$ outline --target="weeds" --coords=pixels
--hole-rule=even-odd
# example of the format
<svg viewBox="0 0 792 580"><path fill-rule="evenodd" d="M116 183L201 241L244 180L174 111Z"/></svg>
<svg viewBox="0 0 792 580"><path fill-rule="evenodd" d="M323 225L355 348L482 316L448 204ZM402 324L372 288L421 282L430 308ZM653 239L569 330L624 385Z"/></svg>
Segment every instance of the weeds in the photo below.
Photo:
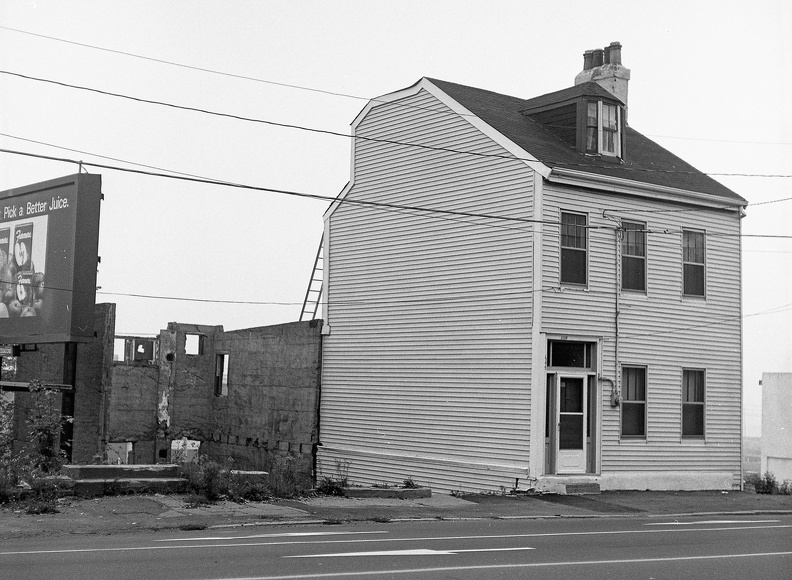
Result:
<svg viewBox="0 0 792 580"><path fill-rule="evenodd" d="M404 481L403 479L403 487L407 489L412 489L417 488L420 486L413 480L412 476L408 476Z"/></svg>
<svg viewBox="0 0 792 580"><path fill-rule="evenodd" d="M769 494L792 495L792 480L784 480L780 485L773 473L766 471L763 477L754 473L746 475L745 483L753 486L757 494Z"/></svg>
<svg viewBox="0 0 792 580"><path fill-rule="evenodd" d="M57 513L57 499L60 492L60 482L55 478L65 461L65 455L59 447L61 433L64 425L73 419L61 415L59 394L44 387L38 379L29 383L30 397L24 420L25 430L25 440L16 450L14 444L14 400L0 396L0 503L17 501L22 503L29 514Z"/></svg>
<svg viewBox="0 0 792 580"><path fill-rule="evenodd" d="M324 495L335 496L345 496L345 491L346 483L331 477L324 476L316 489L317 493Z"/></svg>
<svg viewBox="0 0 792 580"><path fill-rule="evenodd" d="M324 476L320 482L316 489L317 493L333 496L345 496L345 489L348 485L348 477L349 463L344 461L336 461L336 477Z"/></svg>
<svg viewBox="0 0 792 580"><path fill-rule="evenodd" d="M181 465L182 474L188 481L188 488L190 492L186 503L194 506L224 500L237 502L269 500L273 497L293 497L303 492L304 488L301 484L295 458L289 455L274 457L266 483L241 472L233 470L233 461L229 459L224 465L206 456L201 456L196 463L186 463Z"/></svg>

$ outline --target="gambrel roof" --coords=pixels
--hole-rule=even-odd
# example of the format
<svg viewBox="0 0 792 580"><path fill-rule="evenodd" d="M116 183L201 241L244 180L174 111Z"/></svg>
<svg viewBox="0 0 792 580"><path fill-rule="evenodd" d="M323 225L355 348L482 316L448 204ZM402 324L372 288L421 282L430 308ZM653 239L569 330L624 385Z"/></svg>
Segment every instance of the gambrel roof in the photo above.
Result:
<svg viewBox="0 0 792 580"><path fill-rule="evenodd" d="M585 95L617 99L597 84L590 82L530 99L523 99L441 80L426 78L429 82L494 129L551 169L564 169L697 193L724 199L730 206L747 204L745 199L629 126L625 130L626 145L622 163L617 163L581 153L560 138L545 126L530 117L526 111Z"/></svg>

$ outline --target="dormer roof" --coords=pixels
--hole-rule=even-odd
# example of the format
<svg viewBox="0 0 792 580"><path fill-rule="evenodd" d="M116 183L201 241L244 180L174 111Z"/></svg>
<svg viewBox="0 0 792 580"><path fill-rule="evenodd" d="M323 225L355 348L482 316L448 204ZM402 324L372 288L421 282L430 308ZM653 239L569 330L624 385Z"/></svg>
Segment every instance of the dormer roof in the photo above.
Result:
<svg viewBox="0 0 792 580"><path fill-rule="evenodd" d="M608 177L721 198L733 205L746 205L745 199L645 136L625 124L624 135L626 146L619 163L593 155L583 154L551 128L536 120L534 113L585 97L593 97L621 103L615 96L594 82L585 82L575 86L529 99L523 99L436 79L426 79L455 101L542 163L552 169L572 170L577 173Z"/></svg>

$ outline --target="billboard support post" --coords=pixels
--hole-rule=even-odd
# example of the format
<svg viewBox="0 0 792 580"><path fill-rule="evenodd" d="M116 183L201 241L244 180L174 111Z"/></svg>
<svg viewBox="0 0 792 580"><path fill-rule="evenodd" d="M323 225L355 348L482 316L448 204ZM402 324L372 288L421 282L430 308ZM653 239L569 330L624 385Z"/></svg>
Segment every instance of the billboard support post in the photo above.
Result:
<svg viewBox="0 0 792 580"><path fill-rule="evenodd" d="M63 379L64 384L72 386L72 390L62 392L61 407L61 416L68 419L62 423L60 446L61 451L65 454L67 462L71 462L73 445L75 400L77 357L77 342L66 342L64 346Z"/></svg>

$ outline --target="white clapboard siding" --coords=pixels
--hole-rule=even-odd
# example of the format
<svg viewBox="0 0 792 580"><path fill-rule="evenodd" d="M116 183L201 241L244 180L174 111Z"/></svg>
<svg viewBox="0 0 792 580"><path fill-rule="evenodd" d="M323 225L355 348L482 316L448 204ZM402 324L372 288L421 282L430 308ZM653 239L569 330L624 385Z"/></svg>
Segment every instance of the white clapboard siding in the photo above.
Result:
<svg viewBox="0 0 792 580"><path fill-rule="evenodd" d="M335 476L340 469L355 483L397 483L410 476L437 489L491 490L499 485L510 487L527 471L530 420L531 224L493 218L500 217L531 219L533 172L519 161L418 148L357 139L354 150L353 183L344 200L328 217L326 251L328 301L326 320L331 332L324 337L318 475ZM400 101L373 106L355 128L358 136L485 153L506 153L464 119L424 91ZM428 211L355 205L356 200L465 213L470 215L434 214Z"/></svg>
<svg viewBox="0 0 792 580"><path fill-rule="evenodd" d="M608 216L646 222L650 232L647 237L647 261L648 281L646 294L626 291L618 294L619 364L647 366L647 438L640 441L620 439L620 408L609 405L610 385L601 388L602 473L657 470L731 472L740 479L741 385L740 220L735 212L701 208L675 213L671 204L634 197L590 192L555 186L545 188L545 218L559 221L561 209L588 213L591 229L589 237L589 283L587 289L561 289L559 279L559 249L558 228L545 227L543 315L543 332L604 337L603 376L616 380L618 371L614 363L618 266L612 221L603 217L604 209ZM681 439L681 389L683 368L706 369L705 440ZM682 228L706 229L706 299L682 296Z"/></svg>

